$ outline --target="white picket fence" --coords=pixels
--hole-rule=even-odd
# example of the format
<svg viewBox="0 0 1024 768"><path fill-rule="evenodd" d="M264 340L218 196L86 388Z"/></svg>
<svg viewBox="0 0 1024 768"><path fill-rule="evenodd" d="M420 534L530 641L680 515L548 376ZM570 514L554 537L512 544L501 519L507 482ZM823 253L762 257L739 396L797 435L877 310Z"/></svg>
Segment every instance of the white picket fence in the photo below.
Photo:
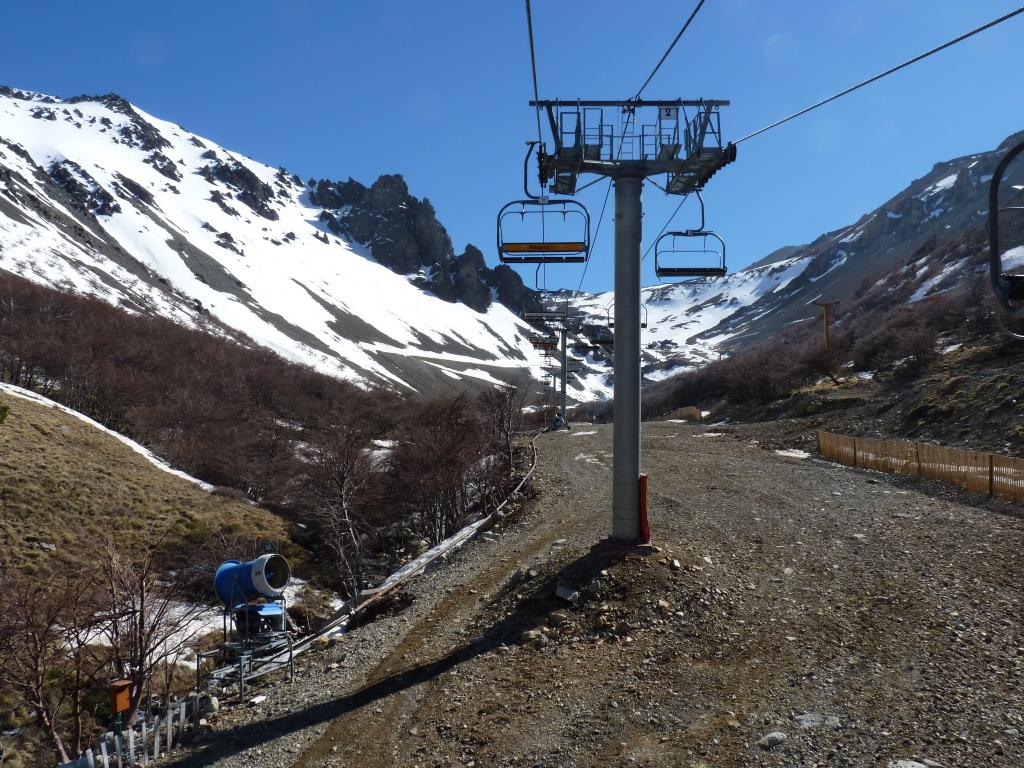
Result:
<svg viewBox="0 0 1024 768"><path fill-rule="evenodd" d="M150 762L170 753L183 741L191 712L198 700L191 702L181 701L170 704L159 716L136 723L132 728L125 730L122 737L110 732L101 737L95 748L89 748L80 758L58 765L58 768L133 768L139 766L148 766Z"/></svg>

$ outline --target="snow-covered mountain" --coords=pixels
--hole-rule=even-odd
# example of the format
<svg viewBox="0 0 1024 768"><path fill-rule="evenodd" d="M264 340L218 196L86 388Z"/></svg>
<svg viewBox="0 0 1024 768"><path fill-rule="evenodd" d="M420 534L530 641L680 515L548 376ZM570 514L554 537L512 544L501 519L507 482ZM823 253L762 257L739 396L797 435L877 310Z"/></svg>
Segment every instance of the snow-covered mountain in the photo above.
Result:
<svg viewBox="0 0 1024 768"><path fill-rule="evenodd" d="M983 270L988 184L996 165L1008 149L1024 139L1024 132L1007 138L997 149L936 164L929 173L850 226L824 234L808 245L781 248L747 268L718 280L654 286L643 289L647 326L642 332L644 378L653 382L812 321L820 321L821 311L813 302L841 300L839 309L857 303L859 311L870 311L871 307L928 300L941 301L941 295ZM571 382L569 391L581 399L610 395L611 344L594 352L583 345L610 339L607 324L614 294L574 295L569 305L580 313L576 357L588 369ZM1024 189L1024 164L1015 163L1005 182ZM564 301L564 297L551 297L548 302Z"/></svg>
<svg viewBox="0 0 1024 768"><path fill-rule="evenodd" d="M512 312L531 297L516 274L506 267L487 269L481 253L471 246L458 256L428 201L412 197L400 176L384 176L369 188L355 182L304 181L282 169L271 168L139 110L118 96L61 98L0 87L0 268L35 281L100 297L134 311L158 313L181 322L264 345L293 360L356 383L425 392L516 379L527 369L539 376L537 354L527 341L528 327Z"/></svg>
<svg viewBox="0 0 1024 768"><path fill-rule="evenodd" d="M354 181L305 180L229 151L178 126L150 116L115 95L63 99L0 87L0 269L43 283L101 297L135 311L154 312L219 333L253 341L330 374L364 384L427 392L517 379L525 372L542 379L542 357L527 341L532 330L517 316L537 298L507 266L488 268L480 251L470 245L457 256L429 201L411 196L401 176L383 176L369 187ZM721 280L645 287L644 375L657 380L820 317L816 299L847 300L884 293L888 300L920 301L948 290L969 274L981 247L988 181L996 164L1018 134L995 150L936 164L931 172L850 226L825 234L806 246L788 246ZM570 304L578 322L570 354L582 371L569 377L568 393L577 402L611 396L610 293L573 295Z"/></svg>

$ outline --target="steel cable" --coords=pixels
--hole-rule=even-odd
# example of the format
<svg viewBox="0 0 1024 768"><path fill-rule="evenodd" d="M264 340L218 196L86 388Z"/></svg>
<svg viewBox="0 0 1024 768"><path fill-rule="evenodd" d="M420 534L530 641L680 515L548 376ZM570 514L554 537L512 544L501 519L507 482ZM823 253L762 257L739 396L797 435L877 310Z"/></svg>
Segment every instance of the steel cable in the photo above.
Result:
<svg viewBox="0 0 1024 768"><path fill-rule="evenodd" d="M1016 16L1024 12L1024 6L1017 9L912 58L883 72L863 81L764 127L737 140L735 144L740 143L781 125L870 84L969 38Z"/></svg>

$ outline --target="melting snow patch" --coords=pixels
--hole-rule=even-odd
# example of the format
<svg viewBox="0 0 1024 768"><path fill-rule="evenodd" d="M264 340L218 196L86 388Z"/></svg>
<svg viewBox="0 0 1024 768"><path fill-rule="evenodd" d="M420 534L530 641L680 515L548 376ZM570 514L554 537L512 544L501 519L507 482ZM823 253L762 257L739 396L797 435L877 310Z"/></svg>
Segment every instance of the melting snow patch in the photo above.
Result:
<svg viewBox="0 0 1024 768"><path fill-rule="evenodd" d="M581 436L597 434L597 430L591 430L587 431L572 432L571 434L574 436Z"/></svg>
<svg viewBox="0 0 1024 768"><path fill-rule="evenodd" d="M702 433L697 436L699 437L718 437L723 435L725 433L715 432L705 432L707 433Z"/></svg>
<svg viewBox="0 0 1024 768"><path fill-rule="evenodd" d="M300 593L308 586L308 582L293 575L288 584L283 591L284 596L287 604L293 605L299 602ZM340 596L331 591L310 587L313 592L324 598L332 611L336 611L343 607L345 602Z"/></svg>
<svg viewBox="0 0 1024 768"><path fill-rule="evenodd" d="M846 263L848 256L847 252L843 250L839 250L836 255L836 259L832 261L827 270L820 275L810 278L810 282L816 282L827 275L832 271ZM846 242L845 238L844 240L840 242Z"/></svg>
<svg viewBox="0 0 1024 768"><path fill-rule="evenodd" d="M957 260L945 266L940 273L926 279L911 296L908 300L908 303L913 303L921 300L934 293L940 292L934 290L948 275L962 266L962 260ZM927 268L922 266L922 271Z"/></svg>
<svg viewBox="0 0 1024 768"><path fill-rule="evenodd" d="M780 456L801 459L805 459L811 457L808 452L798 449L778 449L773 452Z"/></svg>
<svg viewBox="0 0 1024 768"><path fill-rule="evenodd" d="M920 196L921 199L932 196L949 188L955 183L958 173L959 172L954 172L924 190Z"/></svg>
<svg viewBox="0 0 1024 768"><path fill-rule="evenodd" d="M1003 269L1007 270L1024 265L1024 246L1018 246L1009 249L1002 254L1002 261Z"/></svg>

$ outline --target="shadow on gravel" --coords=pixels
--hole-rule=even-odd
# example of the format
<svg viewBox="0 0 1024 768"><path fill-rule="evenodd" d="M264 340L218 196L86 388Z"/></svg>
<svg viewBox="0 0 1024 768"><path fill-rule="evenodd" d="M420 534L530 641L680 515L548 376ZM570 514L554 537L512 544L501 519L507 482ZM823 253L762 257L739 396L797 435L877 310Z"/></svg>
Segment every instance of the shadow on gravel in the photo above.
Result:
<svg viewBox="0 0 1024 768"><path fill-rule="evenodd" d="M438 677L463 663L506 644L518 643L524 627L534 626L540 616L546 616L551 609L551 595L562 576L570 574L580 580L620 562L623 556L590 552L562 568L557 574L543 581L539 588L532 590L534 597L521 600L513 612L492 626L483 634L434 661L389 676L381 680L372 682L355 692L334 700L311 706L304 710L275 718L263 720L213 734L215 741L201 750L164 763L164 768L197 768L210 765L243 750L255 748L304 728L334 721L377 701ZM506 591L516 587L513 580L506 586ZM537 595L545 595L544 599L537 600Z"/></svg>

